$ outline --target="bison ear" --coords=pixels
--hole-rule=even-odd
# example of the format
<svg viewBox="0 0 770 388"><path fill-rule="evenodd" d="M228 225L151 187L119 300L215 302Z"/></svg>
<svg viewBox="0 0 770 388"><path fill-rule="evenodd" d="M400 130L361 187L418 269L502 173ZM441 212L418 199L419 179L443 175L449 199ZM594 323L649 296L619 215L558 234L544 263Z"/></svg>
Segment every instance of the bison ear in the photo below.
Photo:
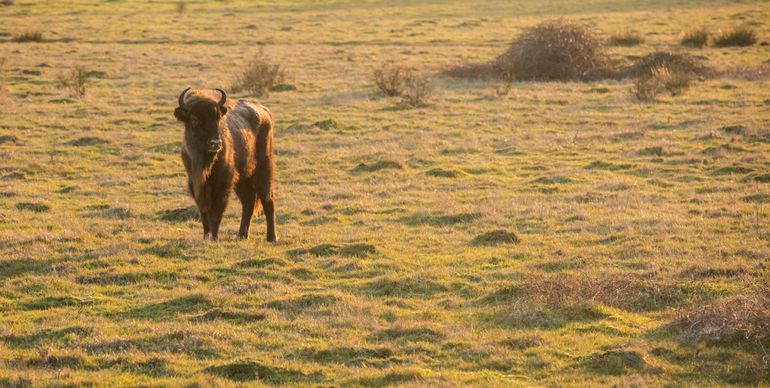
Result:
<svg viewBox="0 0 770 388"><path fill-rule="evenodd" d="M186 122L188 118L188 115L186 111L180 107L177 107L174 112L174 115L179 121Z"/></svg>
<svg viewBox="0 0 770 388"><path fill-rule="evenodd" d="M226 115L228 111L228 108L226 106L222 105L219 108L222 116Z"/></svg>

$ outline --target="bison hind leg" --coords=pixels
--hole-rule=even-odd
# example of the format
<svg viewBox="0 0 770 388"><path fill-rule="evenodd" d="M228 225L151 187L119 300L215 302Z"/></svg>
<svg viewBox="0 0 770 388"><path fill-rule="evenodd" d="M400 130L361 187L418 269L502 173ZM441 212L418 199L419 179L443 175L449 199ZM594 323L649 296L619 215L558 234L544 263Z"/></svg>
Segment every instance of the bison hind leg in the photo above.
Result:
<svg viewBox="0 0 770 388"><path fill-rule="evenodd" d="M238 237L242 239L248 239L251 222L251 220L256 210L258 210L259 204L256 192L251 185L243 185L236 188L236 192L242 204L242 217Z"/></svg>

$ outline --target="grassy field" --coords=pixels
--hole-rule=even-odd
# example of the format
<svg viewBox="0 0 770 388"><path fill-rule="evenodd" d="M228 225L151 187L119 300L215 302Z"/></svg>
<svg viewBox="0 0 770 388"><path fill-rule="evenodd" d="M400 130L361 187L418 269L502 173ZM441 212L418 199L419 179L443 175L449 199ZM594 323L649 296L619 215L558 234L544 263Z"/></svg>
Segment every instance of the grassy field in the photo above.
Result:
<svg viewBox="0 0 770 388"><path fill-rule="evenodd" d="M603 39L628 28L645 38L641 45L611 48L616 58L634 58L655 50L688 52L716 68L761 65L770 55L770 2L597 0L511 1L277 1L258 4L239 0L188 2L180 14L176 1L18 1L0 8L0 344L0 385L176 385L221 386L244 384L342 385L701 386L770 384L769 334L731 326L737 318L767 315L770 305L770 80L723 76L698 81L683 95L641 104L631 96L631 80L586 82L518 82L502 97L495 81L457 81L436 75L451 65L493 59L525 28L558 17L597 27ZM183 129L172 115L179 92L186 87L230 87L234 74L260 51L285 65L288 83L298 88L260 98L276 116L278 244L265 243L263 217L255 218L251 241L236 240L241 204L231 201L218 243L203 242L179 153ZM372 81L373 70L392 60L430 76L434 93L424 106L411 107L379 94ZM678 46L681 31L702 24L711 32L744 24L756 29L760 43L745 47L691 49ZM59 87L57 78L79 64L93 73L83 99ZM32 29L43 32L43 42L12 42L15 35Z"/></svg>

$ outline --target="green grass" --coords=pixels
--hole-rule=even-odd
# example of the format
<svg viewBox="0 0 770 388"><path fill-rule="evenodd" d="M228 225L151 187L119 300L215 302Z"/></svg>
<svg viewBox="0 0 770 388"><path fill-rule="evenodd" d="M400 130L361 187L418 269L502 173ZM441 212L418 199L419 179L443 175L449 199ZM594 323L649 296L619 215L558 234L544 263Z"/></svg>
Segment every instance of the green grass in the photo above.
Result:
<svg viewBox="0 0 770 388"><path fill-rule="evenodd" d="M638 103L631 95L632 79L564 83L512 82L508 95L496 94L497 82L442 79L437 73L461 63L482 63L499 55L521 30L557 17L595 25L604 41L616 32L632 30L643 42L609 48L613 58L629 62L655 51L688 52L713 69L755 68L768 58L769 6L762 2L561 0L556 2L356 1L187 2L182 14L175 2L81 1L74 4L19 2L0 8L0 99L6 108L0 111L0 385L200 386L245 384L290 385L679 386L768 385L767 336L745 337L759 326L706 339L710 326L688 324L689 312L765 311L752 286L769 279L770 135L768 80L723 75L695 80L684 94ZM172 115L178 93L187 86L226 87L260 49L284 66L287 85L261 99L275 114L276 195L279 244L265 243L263 217L255 218L250 241L238 241L240 205L234 198L224 218L219 243L205 242L179 155L183 131ZM391 61L431 77L433 92L427 105L411 107L379 94L372 80L374 70ZM741 47L680 47L681 31L702 25L712 30L746 24L756 33L757 43ZM80 64L92 72L85 97L76 99L58 86L57 76ZM46 37L39 43L11 42L33 25Z"/></svg>

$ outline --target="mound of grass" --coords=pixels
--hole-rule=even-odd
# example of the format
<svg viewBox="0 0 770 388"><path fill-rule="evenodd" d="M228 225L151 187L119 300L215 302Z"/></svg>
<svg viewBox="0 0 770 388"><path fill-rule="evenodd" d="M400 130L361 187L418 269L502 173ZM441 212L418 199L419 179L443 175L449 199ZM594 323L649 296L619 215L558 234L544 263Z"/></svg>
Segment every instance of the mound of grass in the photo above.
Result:
<svg viewBox="0 0 770 388"><path fill-rule="evenodd" d="M757 34L755 30L746 25L740 25L727 30L719 30L713 41L713 45L716 47L732 47L749 46L756 43L758 39Z"/></svg>
<svg viewBox="0 0 770 388"><path fill-rule="evenodd" d="M12 41L21 43L30 42L40 42L44 41L43 34L41 31L31 30L32 31L27 31L17 34L12 37Z"/></svg>
<svg viewBox="0 0 770 388"><path fill-rule="evenodd" d="M381 160L370 164L361 163L351 170L351 172L356 173L374 172L386 169L403 169L403 165L399 162L388 160Z"/></svg>
<svg viewBox="0 0 770 388"><path fill-rule="evenodd" d="M184 223L193 220L199 219L199 212L196 206L190 206L188 207L184 207L172 209L164 210L157 214L156 219L170 223Z"/></svg>
<svg viewBox="0 0 770 388"><path fill-rule="evenodd" d="M340 121L334 118L328 118L330 119L325 119L316 122L312 125L322 130L341 129L342 125Z"/></svg>
<svg viewBox="0 0 770 388"><path fill-rule="evenodd" d="M15 145L20 145L21 143L18 137L14 135L3 135L1 136L0 137L0 145L8 143Z"/></svg>
<svg viewBox="0 0 770 388"><path fill-rule="evenodd" d="M110 144L108 140L96 137L88 136L84 136L86 137L81 137L73 140L66 143L65 144L78 147L99 145Z"/></svg>
<svg viewBox="0 0 770 388"><path fill-rule="evenodd" d="M598 352L590 355L580 361L581 366L601 374L618 375L630 373L638 373L648 368L648 364L644 356L641 352L631 349L619 348Z"/></svg>
<svg viewBox="0 0 770 388"><path fill-rule="evenodd" d="M680 43L683 46L698 48L702 48L708 44L709 37L709 33L705 27L699 27L697 28L693 28L683 31Z"/></svg>
<svg viewBox="0 0 770 388"><path fill-rule="evenodd" d="M357 377L348 383L352 386L379 387L406 386L421 386L426 378L426 373L422 370L411 368L403 369L392 370L385 372L378 372L372 375L366 374Z"/></svg>
<svg viewBox="0 0 770 388"><path fill-rule="evenodd" d="M394 327L380 331L371 336L370 340L378 341L399 342L426 342L433 343L440 342L446 337L443 333L427 327L419 326L417 327Z"/></svg>
<svg viewBox="0 0 770 388"><path fill-rule="evenodd" d="M670 326L678 329L685 338L698 341L708 340L741 339L751 341L759 341L770 344L770 286L766 284L758 284L740 295L719 299L706 304L694 307L689 307L678 310Z"/></svg>
<svg viewBox="0 0 770 388"><path fill-rule="evenodd" d="M119 317L135 319L164 320L182 314L199 314L213 308L213 302L207 297L201 294L193 294L177 298L162 302L137 307L117 314Z"/></svg>
<svg viewBox="0 0 770 388"><path fill-rule="evenodd" d="M194 318L197 321L216 321L220 320L227 321L235 321L250 322L264 320L267 316L263 313L256 313L218 308L214 308Z"/></svg>
<svg viewBox="0 0 770 388"><path fill-rule="evenodd" d="M45 310L55 308L77 306L84 306L94 304L94 299L69 296L51 296L47 297L39 298L24 302L18 306L23 310Z"/></svg>
<svg viewBox="0 0 770 388"><path fill-rule="evenodd" d="M412 297L429 297L441 292L445 292L449 289L444 285L430 278L422 276L410 276L405 278L401 277L394 278L388 277L377 279L366 284L362 287L362 291L368 295L380 297L385 296Z"/></svg>
<svg viewBox="0 0 770 388"><path fill-rule="evenodd" d="M483 214L479 213L463 213L444 215L446 214L429 214L417 213L412 215L400 218L400 221L408 225L413 226L427 225L434 226L448 226L465 223L470 223L483 217Z"/></svg>
<svg viewBox="0 0 770 388"><path fill-rule="evenodd" d="M608 44L615 46L620 46L629 47L638 45L643 43L644 39L641 34L627 29L622 31L614 33L608 40Z"/></svg>
<svg viewBox="0 0 770 388"><path fill-rule="evenodd" d="M242 382L257 380L269 384L277 385L289 383L309 382L321 380L323 376L320 371L315 373L307 374L299 370L275 366L265 363L253 361L241 361L217 366L210 366L204 370L208 373L216 375L235 381Z"/></svg>
<svg viewBox="0 0 770 388"><path fill-rule="evenodd" d="M15 205L16 209L24 211L31 211L37 213L42 213L50 211L51 207L43 203L27 202L20 202Z"/></svg>
<svg viewBox="0 0 770 388"><path fill-rule="evenodd" d="M293 250L289 252L289 256L297 256L305 254L309 254L322 257L333 256L339 255L345 257L351 257L362 258L376 255L377 253L376 247L370 244L362 243L357 243L341 246L330 244L321 244L310 248Z"/></svg>
<svg viewBox="0 0 770 388"><path fill-rule="evenodd" d="M455 178L469 175L467 173L461 170L455 169L434 168L429 170L424 173L428 176L436 177Z"/></svg>
<svg viewBox="0 0 770 388"><path fill-rule="evenodd" d="M507 51L496 59L496 65L500 72L507 71L514 75L517 80L561 81L595 79L605 74L609 66L609 62L603 44L587 27L574 23L562 20L545 21L534 27L528 28L513 41Z"/></svg>
<svg viewBox="0 0 770 388"><path fill-rule="evenodd" d="M366 348L344 347L333 347L324 349L310 348L305 348L300 350L296 356L303 359L321 363L330 363L346 365L363 365L370 364L381 365L382 361L393 356L393 351L387 348Z"/></svg>
<svg viewBox="0 0 770 388"><path fill-rule="evenodd" d="M297 314L308 311L316 310L323 307L331 306L341 301L341 300L338 296L331 294L308 293L297 297L285 299L276 300L266 303L265 307L281 311L286 313Z"/></svg>
<svg viewBox="0 0 770 388"><path fill-rule="evenodd" d="M495 230L493 231L486 232L475 237L471 240L470 244L478 246L494 246L504 244L516 244L520 242L519 237L515 233L504 230Z"/></svg>
<svg viewBox="0 0 770 388"><path fill-rule="evenodd" d="M662 282L639 278L628 274L596 275L589 272L582 272L571 276L561 274L529 276L521 281L493 292L479 299L478 303L513 303L517 305L554 306L577 306L587 303L595 303L626 310L639 312L654 311L673 306L677 306L693 301L709 300L723 295L723 290L696 282L685 284L673 282Z"/></svg>

